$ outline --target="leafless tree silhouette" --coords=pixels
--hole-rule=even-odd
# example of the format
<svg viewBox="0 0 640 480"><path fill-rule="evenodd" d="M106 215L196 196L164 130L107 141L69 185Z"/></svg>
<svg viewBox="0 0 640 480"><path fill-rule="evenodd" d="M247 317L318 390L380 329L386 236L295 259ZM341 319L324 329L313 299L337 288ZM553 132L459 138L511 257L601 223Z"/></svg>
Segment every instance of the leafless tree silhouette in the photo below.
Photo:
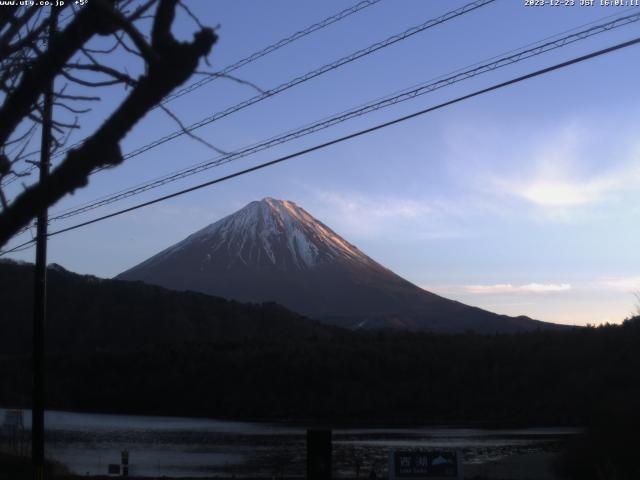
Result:
<svg viewBox="0 0 640 480"><path fill-rule="evenodd" d="M186 5L177 0L91 0L79 7L70 2L60 7L24 6L3 6L0 12L0 247L34 219L42 208L52 205L64 196L87 184L92 170L118 166L124 160L119 144L129 131L166 96L196 73L200 61L206 58L217 38L213 29L202 26ZM55 113L52 123L53 134L52 149L59 159L45 182L32 182L10 200L5 193L6 186L35 170L39 144L35 139L43 121L43 93L52 79L56 79L53 95ZM100 98L101 90L119 86L127 90L123 98L82 143L66 147L70 133L79 128L79 121ZM179 8L195 21L197 28L190 42L178 41L171 31ZM122 57L133 58L139 73L132 73L123 64ZM49 42L49 27L55 20L59 26Z"/></svg>

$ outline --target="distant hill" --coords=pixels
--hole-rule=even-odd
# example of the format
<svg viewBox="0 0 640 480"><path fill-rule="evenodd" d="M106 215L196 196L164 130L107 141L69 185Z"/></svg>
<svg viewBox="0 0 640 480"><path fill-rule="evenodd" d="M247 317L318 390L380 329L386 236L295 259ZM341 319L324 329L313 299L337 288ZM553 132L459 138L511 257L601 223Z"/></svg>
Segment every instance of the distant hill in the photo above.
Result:
<svg viewBox="0 0 640 480"><path fill-rule="evenodd" d="M53 263L48 269L48 351L59 352L130 350L140 350L152 345L192 342L237 341L254 338L268 341L281 338L302 339L309 337L331 337L337 330L305 318L273 303L255 304L244 304L194 292L180 292L137 282L125 282L72 273ZM0 304L2 308L0 319L0 353L28 352L31 347L32 299L33 287L33 264L0 261Z"/></svg>
<svg viewBox="0 0 640 480"><path fill-rule="evenodd" d="M425 424L435 422L475 422L561 425L582 424L599 411L609 412L625 406L636 411L640 396L640 320L627 320L623 325L495 335L464 334L454 335L393 330L352 332L311 321L274 304L245 305L191 292L178 292L134 282L106 280L74 274L52 264L49 273L47 384L47 406L52 409L120 413L136 413L245 419ZM32 392L30 342L32 275L33 265L0 261L0 405L29 407Z"/></svg>
<svg viewBox="0 0 640 480"><path fill-rule="evenodd" d="M510 333L563 327L554 324L537 321L524 316L514 317L496 314L447 299L418 287L378 263L293 202L266 198L251 203L240 210L204 228L116 277L123 280L138 280L178 290L191 290L243 301L274 301L311 318L353 329L390 329L458 333L472 330L481 333Z"/></svg>

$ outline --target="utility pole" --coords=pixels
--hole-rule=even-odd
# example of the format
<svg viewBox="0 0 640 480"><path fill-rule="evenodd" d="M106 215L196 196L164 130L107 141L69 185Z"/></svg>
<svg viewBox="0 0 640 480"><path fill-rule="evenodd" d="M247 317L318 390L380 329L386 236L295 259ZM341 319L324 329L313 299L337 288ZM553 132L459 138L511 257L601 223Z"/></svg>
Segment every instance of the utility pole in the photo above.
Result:
<svg viewBox="0 0 640 480"><path fill-rule="evenodd" d="M44 206L37 216L37 230L36 253L34 278L33 323L33 384L32 417L32 454L33 476L34 480L44 480L44 430L45 390L45 341L47 274L47 238L48 208ZM49 175L50 161L50 152L52 140L52 119L54 78L43 91L44 95L42 122L41 150L39 166L39 183L44 184L47 180ZM52 5L49 29L48 44L49 49L56 29L57 15L56 8Z"/></svg>

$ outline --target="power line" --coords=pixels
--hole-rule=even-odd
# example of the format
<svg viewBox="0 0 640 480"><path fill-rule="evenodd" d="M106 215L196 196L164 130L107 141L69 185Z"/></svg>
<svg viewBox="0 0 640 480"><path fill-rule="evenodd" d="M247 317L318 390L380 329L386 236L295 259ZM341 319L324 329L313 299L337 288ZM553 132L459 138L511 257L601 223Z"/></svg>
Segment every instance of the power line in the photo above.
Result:
<svg viewBox="0 0 640 480"><path fill-rule="evenodd" d="M286 46L302 38L350 16L378 3L383 0L363 0L356 4L292 34L225 67L221 70L170 94L162 100L161 104L166 104L203 86L238 69ZM85 138L53 154L53 158L58 157L79 146L87 139ZM6 186L14 181L18 178L33 171L36 167L33 165L23 171L18 175L11 178L1 186ZM70 18L74 14L69 14L64 20Z"/></svg>
<svg viewBox="0 0 640 480"><path fill-rule="evenodd" d="M274 88L266 91L226 109L215 113L182 129L177 130L154 141L129 152L123 156L124 160L130 159L165 143L230 115L312 79L350 63L370 54L399 42L428 29L475 10L488 4L492 3L497 0L476 0L459 8L406 30L335 61L324 65L301 76L297 77Z"/></svg>
<svg viewBox="0 0 640 480"><path fill-rule="evenodd" d="M286 82L221 111L215 113L197 122L168 134L125 154L123 160L130 159L165 143L180 137L206 125L214 122L303 83L355 61L363 57L399 42L421 32L480 8L496 1L497 0L476 0L457 9L448 12L438 17L429 20L362 49ZM94 170L91 174L107 169L107 166ZM61 155L70 149L59 151L55 156Z"/></svg>
<svg viewBox="0 0 640 480"><path fill-rule="evenodd" d="M51 221L62 220L128 198L218 166L222 165L327 128L346 121L417 97L464 80L480 75L565 46L601 33L639 21L640 12L602 24L526 50L521 50L516 53L485 64L478 64L473 68L466 70L457 70L454 75L438 77L438 81L423 84L410 90L405 90L393 96L385 97L381 100L372 102L269 139L234 152L217 157L193 166L138 185L77 207L70 208L53 215Z"/></svg>
<svg viewBox="0 0 640 480"><path fill-rule="evenodd" d="M170 94L161 101L160 105L166 104L203 86L240 68L282 48L285 46L326 27L379 2L383 0L365 0L326 18L272 44L243 58L204 78ZM57 157L82 144L87 139L83 139L53 155ZM158 108L156 105L153 109Z"/></svg>
<svg viewBox="0 0 640 480"><path fill-rule="evenodd" d="M464 101L533 78L619 50L635 45L640 43L640 36L631 40L553 65L491 86L428 108L335 139L278 158L213 180L209 181L145 202L62 229L50 233L49 237L61 234L157 203L179 196L213 185L302 156L354 138L359 137L408 120ZM1 257L34 242L30 240L0 253Z"/></svg>
<svg viewBox="0 0 640 480"><path fill-rule="evenodd" d="M384 100L396 95L402 94L436 80L439 80L487 62L499 59L503 56L511 54L527 48L580 29L607 19L613 17L620 15L620 13L614 13L599 18L564 31L551 35L539 40L479 61L445 74L440 75L429 80L395 92L358 106L355 110L373 103ZM221 157L215 157L182 170L181 169L121 190L77 206L64 209L57 213L63 213L96 203L122 193L127 193L132 190L149 185L151 182L155 182L185 172L190 172L194 169L204 166L212 166ZM329 119L338 115L342 115L351 111L352 109L343 111L332 116L324 118L318 121L324 121ZM250 148L271 140L278 138L278 135L267 140L250 145ZM290 130L279 136L289 134L312 125L309 124L296 130ZM634 10L633 6L622 11L624 13ZM622 16L615 20L623 20L627 18ZM249 146L242 149L249 148Z"/></svg>
<svg viewBox="0 0 640 480"><path fill-rule="evenodd" d="M191 92L196 89L222 76L230 73L254 61L312 33L347 17L381 1L382 0L367 0L359 3L293 34L246 57L224 68L220 72L215 72L212 76L203 79L168 95L162 102L164 104Z"/></svg>

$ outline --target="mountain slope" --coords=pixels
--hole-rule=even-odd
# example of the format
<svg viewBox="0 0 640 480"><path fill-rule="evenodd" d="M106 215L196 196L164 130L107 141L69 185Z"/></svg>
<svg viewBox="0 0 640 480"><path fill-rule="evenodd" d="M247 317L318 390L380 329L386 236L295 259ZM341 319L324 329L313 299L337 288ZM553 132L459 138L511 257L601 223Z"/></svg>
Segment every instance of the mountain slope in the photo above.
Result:
<svg viewBox="0 0 640 480"><path fill-rule="evenodd" d="M240 210L210 225L116 277L122 280L138 280L179 290L192 290L242 301L276 301L295 311L319 320L353 328L393 328L457 332L471 329L480 332L514 332L554 326L524 317L515 318L499 315L453 301L424 290L402 278L373 260L293 202L267 198L249 204Z"/></svg>
<svg viewBox="0 0 640 480"><path fill-rule="evenodd" d="M194 342L203 343L224 341L230 342L254 339L265 340L319 338L331 338L337 330L305 318L276 304L242 304L194 292L179 292L137 282L125 282L72 273L54 264L48 270L47 320L49 352L108 351L136 351L153 346ZM28 352L31 344L33 265L0 260L0 303L2 310L0 317L0 353Z"/></svg>

